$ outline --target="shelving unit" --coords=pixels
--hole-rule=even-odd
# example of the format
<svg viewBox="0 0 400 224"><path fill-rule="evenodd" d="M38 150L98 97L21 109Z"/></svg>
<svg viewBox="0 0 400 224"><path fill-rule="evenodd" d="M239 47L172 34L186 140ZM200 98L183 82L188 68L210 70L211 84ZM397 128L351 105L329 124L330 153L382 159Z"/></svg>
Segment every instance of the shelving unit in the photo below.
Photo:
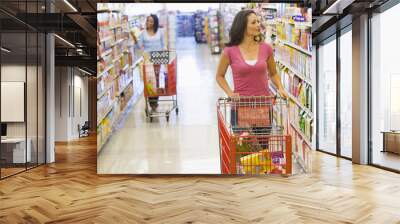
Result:
<svg viewBox="0 0 400 224"><path fill-rule="evenodd" d="M206 13L201 11L199 11L194 14L194 31L195 39L197 43L206 43L207 41L207 39L205 31L205 19Z"/></svg>
<svg viewBox="0 0 400 224"><path fill-rule="evenodd" d="M221 36L222 36L221 40L224 44L225 43L229 42L229 31L231 27L235 16L241 9L246 7L246 3L234 3L236 4L228 3L220 3L220 15L221 15L220 19L220 23L222 26L221 30L222 32Z"/></svg>
<svg viewBox="0 0 400 224"><path fill-rule="evenodd" d="M248 3L247 7L251 8L261 15L262 31L265 37L265 41L274 46L274 54L277 66L277 70L281 77L282 82L289 95L289 102L288 133L292 136L293 150L294 157L299 160L305 170L310 169L310 152L313 147L312 140L314 114L312 110L313 103L312 100L313 87L311 79L311 58L312 54L311 31L311 19L305 10L298 8L296 4L258 3ZM271 92L277 92L271 84L270 85Z"/></svg>
<svg viewBox="0 0 400 224"><path fill-rule="evenodd" d="M219 24L220 22L220 15L218 10L213 9L209 11L208 16L208 41L210 48L212 54L219 54L221 51L220 30Z"/></svg>
<svg viewBox="0 0 400 224"><path fill-rule="evenodd" d="M193 16L195 16L191 13L187 13L183 14L184 13L180 13L176 15L177 36L178 37L192 37L194 34L194 23Z"/></svg>
<svg viewBox="0 0 400 224"><path fill-rule="evenodd" d="M97 99L98 118L97 123L97 133L98 151L100 151L110 137L115 127L126 109L127 104L133 99L135 95L141 94L141 87L140 64L141 58L134 60L137 56L133 45L127 42L134 42L131 38L129 20L127 16L122 15L121 11L117 10L103 10L98 15L98 61L97 90L98 94Z"/></svg>

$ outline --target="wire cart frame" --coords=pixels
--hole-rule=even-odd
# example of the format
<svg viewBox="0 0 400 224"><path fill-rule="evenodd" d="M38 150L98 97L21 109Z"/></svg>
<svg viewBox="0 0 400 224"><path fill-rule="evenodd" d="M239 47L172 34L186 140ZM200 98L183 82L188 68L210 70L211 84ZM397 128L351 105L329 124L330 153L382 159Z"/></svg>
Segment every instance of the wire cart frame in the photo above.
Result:
<svg viewBox="0 0 400 224"><path fill-rule="evenodd" d="M156 51L154 52L150 52L150 58L145 59L143 66L144 93L145 101L145 113L148 118L152 123L154 117L166 117L167 122L169 122L170 113L174 110L178 116L179 110L177 96L177 59L176 52L172 51ZM162 111L156 111L151 109L151 103L156 102L171 102L173 105L166 110ZM158 67L161 70L157 71L159 76L157 77L155 69L153 69ZM154 97L163 97L163 99L152 100ZM162 82L164 85L160 86Z"/></svg>
<svg viewBox="0 0 400 224"><path fill-rule="evenodd" d="M292 139L290 135L286 134L287 130L287 122L283 115L283 110L287 109L288 102L279 97L261 96L253 96L255 97L219 98L217 105L217 111L220 153L221 170L222 174L264 175L269 174L292 175Z"/></svg>

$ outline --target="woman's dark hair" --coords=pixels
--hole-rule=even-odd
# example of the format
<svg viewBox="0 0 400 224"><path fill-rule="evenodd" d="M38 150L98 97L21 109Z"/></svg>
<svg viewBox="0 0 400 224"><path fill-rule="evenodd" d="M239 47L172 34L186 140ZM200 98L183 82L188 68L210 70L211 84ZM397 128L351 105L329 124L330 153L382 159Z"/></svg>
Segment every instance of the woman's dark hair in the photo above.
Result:
<svg viewBox="0 0 400 224"><path fill-rule="evenodd" d="M153 23L153 30L155 34L158 30L159 26L159 22L158 17L154 14L152 14L148 17L152 17L154 22ZM146 28L147 30L147 27Z"/></svg>
<svg viewBox="0 0 400 224"><path fill-rule="evenodd" d="M235 15L229 34L229 38L230 38L229 42L224 45L229 46L227 47L232 46L239 45L242 41L243 40L247 25L248 21L248 16L251 14L257 14L252 10L241 10Z"/></svg>

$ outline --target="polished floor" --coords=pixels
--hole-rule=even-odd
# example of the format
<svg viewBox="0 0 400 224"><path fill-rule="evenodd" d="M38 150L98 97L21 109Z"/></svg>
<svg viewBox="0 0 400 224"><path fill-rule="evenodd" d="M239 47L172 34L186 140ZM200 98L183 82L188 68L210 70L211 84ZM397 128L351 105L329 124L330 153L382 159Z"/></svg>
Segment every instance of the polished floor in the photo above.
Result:
<svg viewBox="0 0 400 224"><path fill-rule="evenodd" d="M186 223L297 223L347 223L396 224L400 223L400 175L369 166L354 165L350 161L313 151L313 172L305 175L298 175L287 178L279 176L257 177L239 177L212 175L158 175L154 176L136 175L97 175L96 170L96 140L94 136L74 142L56 145L56 163L42 166L0 181L0 224L21 223L165 223L181 224Z"/></svg>
<svg viewBox="0 0 400 224"><path fill-rule="evenodd" d="M375 150L373 154L373 162L374 164L390 168L391 169L399 170L400 172L400 155L398 154L393 153L389 152L382 152L378 150Z"/></svg>
<svg viewBox="0 0 400 224"><path fill-rule="evenodd" d="M178 83L178 97L179 113L177 117L174 112L168 123L164 117L157 118L151 123L146 119L144 111L145 103L143 97L135 105L122 126L102 149L98 157L98 172L104 174L216 174L220 173L217 118L216 113L216 103L218 98L225 95L216 84L215 77L216 68L220 55L211 55L208 45L195 43L194 38L180 38L177 45ZM159 105L158 111L166 110L169 104Z"/></svg>

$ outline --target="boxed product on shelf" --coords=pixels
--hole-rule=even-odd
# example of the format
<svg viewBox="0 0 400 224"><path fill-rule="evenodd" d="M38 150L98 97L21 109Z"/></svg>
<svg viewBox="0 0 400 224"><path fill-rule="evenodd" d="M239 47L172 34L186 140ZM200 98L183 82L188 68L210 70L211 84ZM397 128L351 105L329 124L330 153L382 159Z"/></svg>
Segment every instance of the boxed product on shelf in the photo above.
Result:
<svg viewBox="0 0 400 224"><path fill-rule="evenodd" d="M197 11L194 15L194 31L195 39L197 43L206 43L207 41L205 31L204 32L205 26L205 16L206 16L205 12L199 11Z"/></svg>
<svg viewBox="0 0 400 224"><path fill-rule="evenodd" d="M216 53L220 53L221 51L220 37L219 30L219 14L217 10L211 10L209 11L208 20L208 27L210 46L211 51L213 54Z"/></svg>

